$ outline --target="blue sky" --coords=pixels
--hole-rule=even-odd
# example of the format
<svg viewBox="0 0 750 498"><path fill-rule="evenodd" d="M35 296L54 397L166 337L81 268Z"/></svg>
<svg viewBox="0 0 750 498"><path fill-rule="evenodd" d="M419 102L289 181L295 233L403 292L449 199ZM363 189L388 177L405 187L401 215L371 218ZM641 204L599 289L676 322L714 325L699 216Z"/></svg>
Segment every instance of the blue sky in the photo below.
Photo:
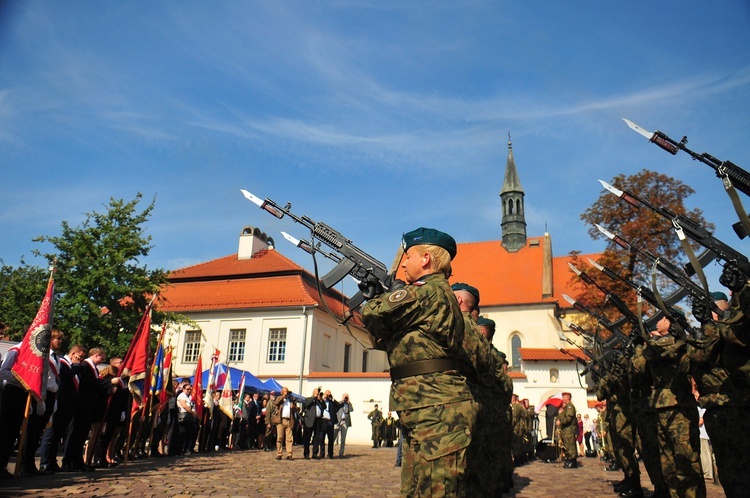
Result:
<svg viewBox="0 0 750 498"><path fill-rule="evenodd" d="M650 168L680 179L697 190L687 205L700 207L717 227L716 235L746 253L750 242L737 240L729 227L735 220L730 203L713 171L682 154L672 157L626 127L622 116L677 138L688 135L692 149L750 168L750 4L744 0L682 2L520 2L498 1L430 2L93 2L2 2L0 9L0 258L15 266L23 255L29 263L45 264L30 256L36 235L59 235L61 221L80 224L86 212L103 210L110 197L131 199L141 191L147 201L156 195L156 209L147 229L155 246L146 262L151 267L174 269L234 253L242 226L255 225L275 237L278 250L310 269L309 256L282 240L280 229L305 238L302 226L273 218L242 198L240 187L283 204L291 200L295 211L332 225L389 266L403 232L422 225L448 231L460 242L500 239L500 193L510 132L525 198L529 236L551 232L554 254L602 251L605 242L591 240L579 216L603 192L596 180Z"/></svg>

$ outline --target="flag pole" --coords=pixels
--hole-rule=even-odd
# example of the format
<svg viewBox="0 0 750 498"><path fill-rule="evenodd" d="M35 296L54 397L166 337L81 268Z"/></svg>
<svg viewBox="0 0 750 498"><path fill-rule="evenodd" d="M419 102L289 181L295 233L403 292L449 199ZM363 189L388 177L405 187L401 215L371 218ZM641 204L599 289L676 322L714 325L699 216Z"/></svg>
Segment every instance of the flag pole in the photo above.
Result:
<svg viewBox="0 0 750 498"><path fill-rule="evenodd" d="M21 463L27 432L32 396L30 391L28 392L24 412L24 418L22 424L18 446L18 452L14 472L14 476L18 477L20 475L21 467Z"/></svg>

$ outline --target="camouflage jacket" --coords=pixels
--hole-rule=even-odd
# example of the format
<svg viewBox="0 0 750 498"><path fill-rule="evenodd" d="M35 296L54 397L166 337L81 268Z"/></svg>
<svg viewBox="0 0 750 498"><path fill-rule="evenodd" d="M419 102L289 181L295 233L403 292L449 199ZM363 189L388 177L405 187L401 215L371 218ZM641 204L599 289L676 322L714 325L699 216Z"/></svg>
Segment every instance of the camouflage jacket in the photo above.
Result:
<svg viewBox="0 0 750 498"><path fill-rule="evenodd" d="M478 395L485 399L493 396L494 379L496 368L496 360L493 354L489 343L482 334L468 312L463 312L464 322L464 336L461 348L459 352L459 359L462 365L461 372L466 374L468 381L476 400Z"/></svg>
<svg viewBox="0 0 750 498"><path fill-rule="evenodd" d="M560 424L561 432L568 432L577 430L577 424L576 409L572 402L566 405L559 410L557 417Z"/></svg>
<svg viewBox="0 0 750 498"><path fill-rule="evenodd" d="M667 335L662 337L649 340L643 354L648 372L653 380L653 391L651 399L651 406L658 409L678 406L691 408L697 406L693 394L689 374L689 362L686 345L683 341L675 340L674 336Z"/></svg>
<svg viewBox="0 0 750 498"><path fill-rule="evenodd" d="M464 339L464 322L456 297L443 274L431 274L423 277L418 281L394 292L387 292L370 300L363 306L362 317L365 327L378 341L376 348L386 350L391 368L409 364L416 361L434 359L455 359L458 366L458 354ZM457 369L407 377L393 381L391 386L390 409L396 411L407 410L473 399L466 380Z"/></svg>
<svg viewBox="0 0 750 498"><path fill-rule="evenodd" d="M643 355L645 344L639 344L635 346L633 354L630 360L631 364L629 380L630 380L630 408L633 413L637 413L651 408L649 401L652 395L653 389L653 382L646 369L640 369L636 366L640 363L646 364Z"/></svg>
<svg viewBox="0 0 750 498"><path fill-rule="evenodd" d="M700 396L698 400L700 406L705 408L728 405L739 406L750 406L750 382L748 382L747 370L750 366L750 349L725 340L727 330L730 326L723 323L709 322L702 325L702 339L698 341L692 341L688 348L688 353L691 363L691 373L696 382Z"/></svg>

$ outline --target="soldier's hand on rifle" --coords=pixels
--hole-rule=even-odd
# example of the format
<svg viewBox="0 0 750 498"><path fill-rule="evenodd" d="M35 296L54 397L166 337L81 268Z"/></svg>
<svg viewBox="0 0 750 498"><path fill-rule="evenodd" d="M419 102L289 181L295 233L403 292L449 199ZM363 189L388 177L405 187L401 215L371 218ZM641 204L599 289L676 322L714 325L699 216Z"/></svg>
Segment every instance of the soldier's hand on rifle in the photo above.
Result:
<svg viewBox="0 0 750 498"><path fill-rule="evenodd" d="M735 292L741 290L745 285L747 278L739 268L730 262L727 262L724 267L722 274L719 279L719 283L724 286Z"/></svg>
<svg viewBox="0 0 750 498"><path fill-rule="evenodd" d="M389 292L394 292L398 290L402 289L406 286L406 282L403 282L405 281L398 279L393 280L393 281L389 287Z"/></svg>
<svg viewBox="0 0 750 498"><path fill-rule="evenodd" d="M383 293L385 290L383 286L379 280L371 274L369 274L357 285L365 298L369 300Z"/></svg>
<svg viewBox="0 0 750 498"><path fill-rule="evenodd" d="M695 299L692 304L692 313L695 319L702 324L709 322L712 318L711 312L708 306L702 301Z"/></svg>

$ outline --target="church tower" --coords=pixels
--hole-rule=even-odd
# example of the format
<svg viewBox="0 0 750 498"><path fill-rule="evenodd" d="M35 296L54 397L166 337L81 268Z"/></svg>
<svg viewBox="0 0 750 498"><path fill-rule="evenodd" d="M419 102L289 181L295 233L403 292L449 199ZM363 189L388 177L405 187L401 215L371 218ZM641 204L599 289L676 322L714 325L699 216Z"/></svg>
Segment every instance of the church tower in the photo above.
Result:
<svg viewBox="0 0 750 498"><path fill-rule="evenodd" d="M504 180L500 193L502 205L502 237L503 247L510 252L516 252L526 245L526 225L524 211L524 192L519 179L513 155L512 146L509 133L508 150L508 154Z"/></svg>

